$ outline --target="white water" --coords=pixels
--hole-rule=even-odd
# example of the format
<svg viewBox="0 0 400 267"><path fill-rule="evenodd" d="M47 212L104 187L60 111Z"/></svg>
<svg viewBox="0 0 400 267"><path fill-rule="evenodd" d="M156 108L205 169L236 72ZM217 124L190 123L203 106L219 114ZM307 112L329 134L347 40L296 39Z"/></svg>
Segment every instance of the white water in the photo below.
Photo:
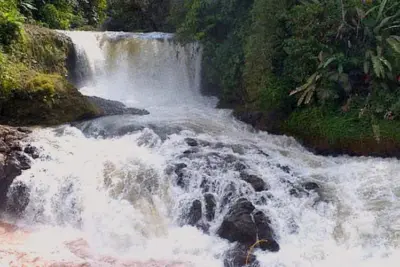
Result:
<svg viewBox="0 0 400 267"><path fill-rule="evenodd" d="M200 97L199 84L201 49L194 44L183 47L174 44L169 35L159 34L148 35L108 33L68 32L81 53L85 53L92 78L82 81L82 92L122 101L128 105L149 109L151 114L143 117L121 116L101 119L81 125L81 130L69 126L36 130L32 138L33 144L41 148L42 154L31 169L18 178L28 184L32 190L30 203L19 225L29 225L47 244L41 253L50 253L54 248L50 244L82 238L88 242L92 254L113 256L118 258L141 261L160 260L184 262L188 266L210 267L223 265L223 254L232 245L214 235L228 208L219 209L207 235L193 227L180 226L184 214L193 199L202 199L201 183L203 179L216 185L212 189L220 203L232 183L236 189L231 201L244 195L269 216L281 250L277 253L257 251L256 256L264 267L357 267L397 266L400 259L400 162L392 159L340 157L336 158L316 156L306 151L291 138L250 131L247 126L233 119L229 111L214 109L215 99ZM238 173L215 157L182 158L182 153L189 148L184 140L186 136L210 142L210 146L201 148L200 154L215 153L222 155L233 155L246 165L251 172L263 178L271 186L268 192L256 193L246 184L238 179ZM298 184L308 181L316 181L322 188L323 201L316 202L317 194L297 198L289 194L290 187L282 179ZM190 176L188 191L175 186L175 174L166 174L169 165L186 162ZM142 125L143 129L112 138L95 137L100 130L109 133L134 125ZM287 165L292 169L291 174L284 173L276 164ZM274 197L263 204L259 199L270 195ZM70 258L69 253L61 253L56 256ZM260 149L270 156L259 154ZM55 232L63 234L55 238Z"/></svg>

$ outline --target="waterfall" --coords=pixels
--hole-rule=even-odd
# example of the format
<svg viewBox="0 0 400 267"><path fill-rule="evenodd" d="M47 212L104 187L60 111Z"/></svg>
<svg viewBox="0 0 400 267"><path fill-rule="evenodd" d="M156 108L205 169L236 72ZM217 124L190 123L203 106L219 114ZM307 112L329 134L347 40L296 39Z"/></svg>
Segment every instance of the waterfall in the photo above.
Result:
<svg viewBox="0 0 400 267"><path fill-rule="evenodd" d="M34 232L35 236L30 243L16 244L29 253L62 261L91 264L98 266L175 266L222 267L228 250L235 245L217 236L217 231L233 204L240 198L246 198L269 218L275 237L281 249L275 253L256 249L255 254L261 266L271 267L396 266L400 258L400 165L398 160L362 157L329 157L317 156L307 151L292 138L255 131L233 118L230 111L215 109L216 99L200 95L201 47L197 44L178 45L172 35L159 33L145 34L123 33L65 32L73 41L79 54L82 77L78 84L82 93L121 101L130 106L149 109L150 116L115 116L82 123L74 127L66 125L54 128L37 129L28 141L40 149L41 157L16 180L27 184L31 190L29 204L18 224ZM201 220L203 227L188 226L187 219L194 201L200 201L202 209ZM256 192L250 184L240 178L243 173L261 178L267 186L266 190ZM216 200L215 216L210 220L206 218L206 194L211 194ZM83 240L88 254L74 253L65 245ZM319 189L310 191L304 190L306 183L316 183ZM109 262L105 257L116 259L123 263Z"/></svg>

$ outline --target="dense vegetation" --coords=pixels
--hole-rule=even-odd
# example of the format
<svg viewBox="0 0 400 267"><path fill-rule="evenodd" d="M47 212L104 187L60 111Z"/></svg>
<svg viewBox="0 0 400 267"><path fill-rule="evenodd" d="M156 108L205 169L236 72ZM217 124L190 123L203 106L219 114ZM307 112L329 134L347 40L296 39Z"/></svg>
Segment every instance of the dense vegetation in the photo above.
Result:
<svg viewBox="0 0 400 267"><path fill-rule="evenodd" d="M310 136L314 139L323 139L331 145L365 139L379 143L382 139L400 141L397 134L397 128L400 124L400 2L393 0L362 1L358 0L275 0L233 1L186 0L183 5L178 5L171 9L171 21L175 24L179 36L185 40L199 40L205 45L205 63L207 84L220 94L223 105L233 106L236 110L250 112L262 112L264 116L254 116L259 120L270 120L269 114L276 114L280 121L278 132L289 133L313 143ZM269 123L257 123L268 129Z"/></svg>

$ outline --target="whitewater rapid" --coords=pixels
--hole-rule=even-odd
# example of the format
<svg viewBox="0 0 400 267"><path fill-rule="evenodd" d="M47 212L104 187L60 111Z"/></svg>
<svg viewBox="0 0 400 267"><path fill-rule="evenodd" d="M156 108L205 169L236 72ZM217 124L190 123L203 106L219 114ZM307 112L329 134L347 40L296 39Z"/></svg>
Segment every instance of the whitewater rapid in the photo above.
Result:
<svg viewBox="0 0 400 267"><path fill-rule="evenodd" d="M281 250L276 253L255 251L261 266L270 267L368 267L397 266L400 259L400 165L397 159L334 157L316 156L304 149L291 137L277 136L255 131L233 118L230 111L215 109L216 99L200 96L201 47L195 43L181 46L174 41L171 35L158 33L146 34L67 32L76 45L83 79L78 82L83 93L121 101L130 106L149 109L150 116L116 116L79 124L74 127L65 125L54 128L36 129L28 141L41 150L41 157L16 180L25 182L31 189L30 202L21 219L12 222L21 227L33 232L36 242L24 242L8 245L39 257L52 255L55 260L90 263L94 266L119 266L97 260L105 256L128 262L147 262L156 261L170 263L177 262L183 266L223 267L224 253L233 246L225 240L218 238L215 233L234 199L244 196L269 217ZM203 201L203 181L212 185L211 191L217 198L216 218L210 222L209 234L183 223L191 203L197 199ZM251 173L261 177L269 186L269 191L257 192L238 178L238 172L222 159L230 157L243 163ZM321 188L319 193L297 196L290 193L291 185L315 181ZM187 188L181 188L176 183L176 175L168 171L176 163L186 163L188 175ZM72 251L64 244L84 239L90 257ZM190 148L184 138L194 138L203 144L196 153L186 155ZM226 208L221 203L228 194L230 198ZM129 263L120 266L137 266Z"/></svg>

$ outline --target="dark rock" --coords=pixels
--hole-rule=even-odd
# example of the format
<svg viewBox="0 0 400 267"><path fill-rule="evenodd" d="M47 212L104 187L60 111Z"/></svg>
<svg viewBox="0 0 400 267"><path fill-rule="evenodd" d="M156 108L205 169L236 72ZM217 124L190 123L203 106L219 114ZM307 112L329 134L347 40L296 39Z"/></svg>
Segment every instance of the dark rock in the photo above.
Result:
<svg viewBox="0 0 400 267"><path fill-rule="evenodd" d="M285 165L283 165L277 164L276 166L285 172L289 174L291 170L289 166Z"/></svg>
<svg viewBox="0 0 400 267"><path fill-rule="evenodd" d="M175 165L175 173L177 176L177 185L183 188L185 187L185 183L184 178L185 176L184 169L188 166L184 163L179 163Z"/></svg>
<svg viewBox="0 0 400 267"><path fill-rule="evenodd" d="M229 163L233 163L233 162L237 161L237 158L233 155L228 154L230 155L225 155L224 158L225 162Z"/></svg>
<svg viewBox="0 0 400 267"><path fill-rule="evenodd" d="M225 145L221 142L217 142L214 146L214 148L219 149L223 148Z"/></svg>
<svg viewBox="0 0 400 267"><path fill-rule="evenodd" d="M2 140L0 138L0 153L7 152L9 152L10 151L10 147Z"/></svg>
<svg viewBox="0 0 400 267"><path fill-rule="evenodd" d="M8 159L4 168L5 176L9 179L13 180L16 177L22 174L22 168L20 162L15 158L11 158L13 159Z"/></svg>
<svg viewBox="0 0 400 267"><path fill-rule="evenodd" d="M305 183L302 185L305 190L310 191L319 189L319 185L314 182L309 182Z"/></svg>
<svg viewBox="0 0 400 267"><path fill-rule="evenodd" d="M109 100L94 96L85 96L86 99L91 103L100 109L101 112L100 112L102 116L122 115L126 114L137 115L147 115L150 113L146 110L142 109L130 108L126 107L123 103L117 101Z"/></svg>
<svg viewBox="0 0 400 267"><path fill-rule="evenodd" d="M35 159L39 157L39 152L37 148L33 146L29 145L28 145L24 148L24 152L29 155L33 158Z"/></svg>
<svg viewBox="0 0 400 267"><path fill-rule="evenodd" d="M30 128L24 127L19 127L16 129L20 132L29 134L32 133L32 130L28 129Z"/></svg>
<svg viewBox="0 0 400 267"><path fill-rule="evenodd" d="M236 196L236 187L234 183L229 183L224 189L222 196L222 199L220 203L220 207L223 208L229 203L230 203L232 199Z"/></svg>
<svg viewBox="0 0 400 267"><path fill-rule="evenodd" d="M265 153L263 150L259 149L258 152L266 157L269 157L269 154Z"/></svg>
<svg viewBox="0 0 400 267"><path fill-rule="evenodd" d="M195 139L191 138L185 138L185 141L188 145L193 147L198 146L198 143Z"/></svg>
<svg viewBox="0 0 400 267"><path fill-rule="evenodd" d="M187 221L188 224L194 226L199 222L202 216L202 205L200 200L194 200L189 210Z"/></svg>
<svg viewBox="0 0 400 267"><path fill-rule="evenodd" d="M240 162L236 162L238 163L235 163L234 167L235 171L242 171L246 169L247 167L246 165Z"/></svg>
<svg viewBox="0 0 400 267"><path fill-rule="evenodd" d="M10 146L11 150L16 151L22 151L22 147L20 142L18 141L13 141L9 143L9 148Z"/></svg>
<svg viewBox="0 0 400 267"><path fill-rule="evenodd" d="M191 149L186 150L182 153L185 155L189 155L194 154L199 152L199 149L197 148L193 148Z"/></svg>
<svg viewBox="0 0 400 267"><path fill-rule="evenodd" d="M240 178L244 181L250 184L254 189L257 192L263 191L267 189L267 186L263 179L262 179L259 177L258 176L245 173L240 173Z"/></svg>
<svg viewBox="0 0 400 267"><path fill-rule="evenodd" d="M273 252L277 252L280 248L278 243L274 240L273 235L273 231L270 227L270 220L266 217L264 213L260 211L256 211L253 216L255 225L256 225L258 234L258 239L260 240L264 240L267 242L261 242L258 246L263 250L268 250Z"/></svg>
<svg viewBox="0 0 400 267"><path fill-rule="evenodd" d="M233 146L232 144L232 148L231 146L233 152L238 154L243 155L245 152L244 147L240 145L236 144L234 144Z"/></svg>
<svg viewBox="0 0 400 267"><path fill-rule="evenodd" d="M14 215L20 215L25 209L29 203L30 194L30 190L23 182L19 181L18 181L11 186L7 195L7 198L6 211L13 214Z"/></svg>
<svg viewBox="0 0 400 267"><path fill-rule="evenodd" d="M289 194L292 196L296 197L300 197L300 193L297 189L293 188L289 190Z"/></svg>
<svg viewBox="0 0 400 267"><path fill-rule="evenodd" d="M256 258L256 256L252 254L248 255L250 247L243 245L236 245L235 247L226 252L225 258L224 261L224 267L241 267L246 266L246 262L248 264L247 266L251 265L253 267L259 267L260 265Z"/></svg>
<svg viewBox="0 0 400 267"><path fill-rule="evenodd" d="M231 242L238 242L244 244L251 245L255 243L257 239L257 231L253 220L251 214L255 208L251 202L246 199L241 198L231 207L229 212L225 217L221 225L217 231L217 235Z"/></svg>
<svg viewBox="0 0 400 267"><path fill-rule="evenodd" d="M208 193L204 195L205 203L205 214L206 218L208 221L212 221L214 219L215 215L216 204L216 200L213 194L209 193Z"/></svg>
<svg viewBox="0 0 400 267"><path fill-rule="evenodd" d="M279 244L273 239L273 231L270 227L270 220L260 211L255 211L254 205L249 201L247 199L241 198L233 205L228 213L225 217L221 225L217 231L217 235L230 241L231 242L238 242L249 247L257 242L257 240L263 240L268 241L259 243L259 247L264 250L269 250L274 252L279 250Z"/></svg>
<svg viewBox="0 0 400 267"><path fill-rule="evenodd" d="M16 159L19 163L19 167L20 165L21 170L25 170L30 169L31 161L24 153L19 152L15 151L16 152L12 152L9 156L9 158L12 158Z"/></svg>

